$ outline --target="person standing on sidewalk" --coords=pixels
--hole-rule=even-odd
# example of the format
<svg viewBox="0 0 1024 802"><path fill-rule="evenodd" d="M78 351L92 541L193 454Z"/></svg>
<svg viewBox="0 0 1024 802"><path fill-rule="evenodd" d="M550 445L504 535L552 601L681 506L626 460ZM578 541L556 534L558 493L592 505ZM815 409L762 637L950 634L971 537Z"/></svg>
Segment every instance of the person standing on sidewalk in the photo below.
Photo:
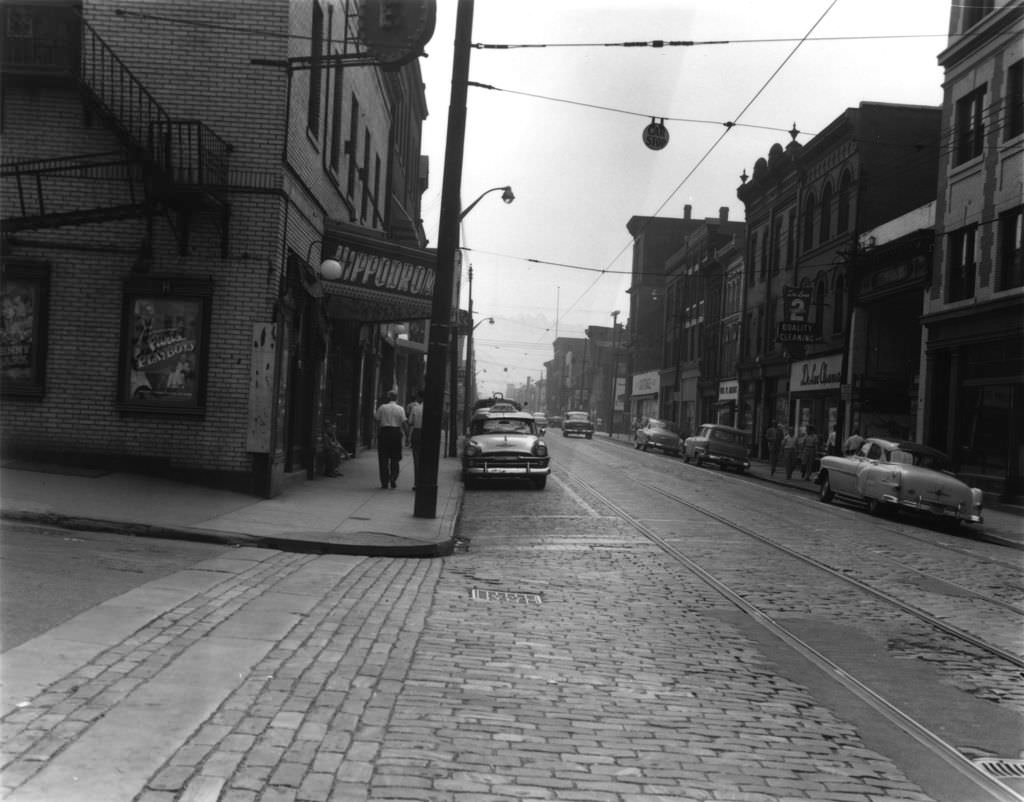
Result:
<svg viewBox="0 0 1024 802"><path fill-rule="evenodd" d="M767 444L770 471L770 475L774 476L778 465L783 437L783 429L772 421L766 431L765 436Z"/></svg>
<svg viewBox="0 0 1024 802"><path fill-rule="evenodd" d="M793 431L792 427L786 427L786 432L781 444L782 450L783 462L786 478L791 480L796 464L796 451L797 441Z"/></svg>
<svg viewBox="0 0 1024 802"><path fill-rule="evenodd" d="M407 443L411 449L414 469L412 490L415 491L418 478L420 458L421 436L423 417L423 391L417 391L407 411L408 425L408 438Z"/></svg>
<svg viewBox="0 0 1024 802"><path fill-rule="evenodd" d="M397 403L397 392L392 390L387 392L387 400L376 409L375 416L378 426L378 449L379 475L382 488L395 488L402 456L404 433L407 423L406 411Z"/></svg>
<svg viewBox="0 0 1024 802"><path fill-rule="evenodd" d="M819 438L813 425L808 424L806 430L801 449L801 464L802 478L808 481L818 454Z"/></svg>

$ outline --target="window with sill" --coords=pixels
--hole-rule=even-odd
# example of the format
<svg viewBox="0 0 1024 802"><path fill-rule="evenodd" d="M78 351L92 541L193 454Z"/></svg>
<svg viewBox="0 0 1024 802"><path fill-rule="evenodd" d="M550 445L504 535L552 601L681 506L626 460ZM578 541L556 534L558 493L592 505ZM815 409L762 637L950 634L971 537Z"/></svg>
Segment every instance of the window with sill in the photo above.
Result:
<svg viewBox="0 0 1024 802"><path fill-rule="evenodd" d="M1006 106L1006 125L1004 139L1011 139L1024 133L1024 59L1011 64L1007 71L1005 106Z"/></svg>
<svg viewBox="0 0 1024 802"><path fill-rule="evenodd" d="M999 216L998 289L1005 290L1024 286L1024 206L1019 206Z"/></svg>
<svg viewBox="0 0 1024 802"><path fill-rule="evenodd" d="M312 7L312 18L310 48L309 92L307 110L307 128L312 137L318 137L320 119L322 72L324 16L319 0L314 0Z"/></svg>
<svg viewBox="0 0 1024 802"><path fill-rule="evenodd" d="M955 164L960 165L982 154L984 143L984 101L987 87L983 85L958 100L955 107Z"/></svg>
<svg viewBox="0 0 1024 802"><path fill-rule="evenodd" d="M832 189L831 183L826 183L823 189L820 204L821 209L820 228L819 238L821 242L825 242L831 237Z"/></svg>
<svg viewBox="0 0 1024 802"><path fill-rule="evenodd" d="M808 250L812 248L814 243L814 233L813 229L815 200L814 194L810 193L807 198L804 209L803 222L803 246L804 250Z"/></svg>
<svg viewBox="0 0 1024 802"><path fill-rule="evenodd" d="M973 225L952 232L949 236L949 251L946 302L956 302L974 297L977 253L977 226Z"/></svg>
<svg viewBox="0 0 1024 802"><path fill-rule="evenodd" d="M994 10L994 0L961 0L962 4L963 12L961 31L965 31L979 22Z"/></svg>

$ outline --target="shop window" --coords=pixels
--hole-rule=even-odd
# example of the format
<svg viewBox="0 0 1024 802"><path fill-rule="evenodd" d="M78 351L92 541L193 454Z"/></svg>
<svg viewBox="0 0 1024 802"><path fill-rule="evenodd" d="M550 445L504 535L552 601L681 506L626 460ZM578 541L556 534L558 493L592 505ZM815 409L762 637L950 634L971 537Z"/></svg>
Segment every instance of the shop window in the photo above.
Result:
<svg viewBox="0 0 1024 802"><path fill-rule="evenodd" d="M981 155L983 149L984 129L984 102L986 87L983 85L957 101L955 109L955 164L961 164Z"/></svg>
<svg viewBox="0 0 1024 802"><path fill-rule="evenodd" d="M201 413L204 409L208 368L208 339L212 284L209 280L172 276L137 276L128 280L124 289L122 351L119 391L120 406L126 410Z"/></svg>
<svg viewBox="0 0 1024 802"><path fill-rule="evenodd" d="M1003 290L1024 286L1024 242L1024 206L1020 206L999 216L999 256L998 289Z"/></svg>
<svg viewBox="0 0 1024 802"><path fill-rule="evenodd" d="M0 335L0 386L4 395L42 396L44 389L46 349L46 318L48 306L49 266L37 263L5 264L0 282L0 298L2 302L2 318Z"/></svg>
<svg viewBox="0 0 1024 802"><path fill-rule="evenodd" d="M951 233L949 237L949 263L947 297L947 302L953 302L973 297L975 289L976 261L976 243L977 225L962 228Z"/></svg>

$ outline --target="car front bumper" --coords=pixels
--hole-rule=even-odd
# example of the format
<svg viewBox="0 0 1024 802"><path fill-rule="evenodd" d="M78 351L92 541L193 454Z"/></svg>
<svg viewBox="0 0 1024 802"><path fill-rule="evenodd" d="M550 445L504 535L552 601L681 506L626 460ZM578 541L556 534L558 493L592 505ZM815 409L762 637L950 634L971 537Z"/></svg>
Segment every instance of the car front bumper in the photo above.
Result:
<svg viewBox="0 0 1024 802"><path fill-rule="evenodd" d="M475 458L463 464L462 472L466 476L480 477L489 476L497 477L522 476L533 477L550 475L549 461L535 458L518 462L496 459Z"/></svg>

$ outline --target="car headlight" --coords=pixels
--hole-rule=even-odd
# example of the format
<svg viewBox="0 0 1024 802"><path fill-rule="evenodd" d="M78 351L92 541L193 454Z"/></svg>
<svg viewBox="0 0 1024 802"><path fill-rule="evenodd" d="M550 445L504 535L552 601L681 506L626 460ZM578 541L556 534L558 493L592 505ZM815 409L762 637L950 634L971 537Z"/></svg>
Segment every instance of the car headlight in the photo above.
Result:
<svg viewBox="0 0 1024 802"><path fill-rule="evenodd" d="M467 441L464 451L465 455L470 457L479 455L482 453L482 449L478 443L474 440Z"/></svg>
<svg viewBox="0 0 1024 802"><path fill-rule="evenodd" d="M548 456L548 452L545 442L537 440L532 447L531 452L533 456L544 457Z"/></svg>

